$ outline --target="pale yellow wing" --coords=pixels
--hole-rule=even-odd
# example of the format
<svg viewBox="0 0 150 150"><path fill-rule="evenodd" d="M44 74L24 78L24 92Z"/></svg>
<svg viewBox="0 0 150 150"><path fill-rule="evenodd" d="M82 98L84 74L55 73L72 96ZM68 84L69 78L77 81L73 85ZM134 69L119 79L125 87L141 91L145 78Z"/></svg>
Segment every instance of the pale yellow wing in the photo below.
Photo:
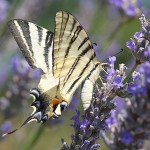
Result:
<svg viewBox="0 0 150 150"><path fill-rule="evenodd" d="M69 101L75 91L91 72L99 62L98 62L95 54L93 48L91 41L90 41L88 36L85 31L77 20L70 14L66 12L62 11L56 13L55 20L54 44L53 59L53 73L55 78L59 78L58 93L60 92L60 95Z"/></svg>
<svg viewBox="0 0 150 150"><path fill-rule="evenodd" d="M43 72L44 73L48 73L52 71L52 59L53 41L53 33L44 28L41 27L33 23L26 21L18 19L14 19L14 20L9 21L8 25L10 31L14 37L18 45L27 61L32 68L40 68Z"/></svg>

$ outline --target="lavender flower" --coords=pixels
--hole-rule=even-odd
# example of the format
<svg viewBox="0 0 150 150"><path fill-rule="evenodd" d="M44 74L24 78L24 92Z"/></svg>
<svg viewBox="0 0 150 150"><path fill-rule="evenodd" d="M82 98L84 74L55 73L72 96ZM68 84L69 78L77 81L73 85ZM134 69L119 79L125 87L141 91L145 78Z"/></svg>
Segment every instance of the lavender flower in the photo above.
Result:
<svg viewBox="0 0 150 150"><path fill-rule="evenodd" d="M114 56L109 58L109 62L108 63L110 67L108 68L107 69L106 79L108 83L112 86L113 86L114 89L121 89L119 88L123 87L122 81L125 77L125 72L127 68L124 64L120 64L119 69L120 70L115 70L114 65L114 64L116 60L116 59Z"/></svg>
<svg viewBox="0 0 150 150"><path fill-rule="evenodd" d="M75 134L70 138L72 138L72 142L70 146L67 145L66 142L63 142L63 147L60 149L62 150L82 149L85 150L91 149L95 150L99 148L100 145L95 143L100 137L99 136L99 132L101 128L105 128L105 123L104 121L109 115L110 110L114 108L115 107L113 103L110 102L110 95L108 96L106 96L106 91L103 89L100 90L102 91L97 91L94 99L89 109L87 110L82 118L83 121L80 121L80 112L78 111L76 111L76 115L72 117L72 119L74 122L74 124L72 125L74 128ZM98 106L105 106L100 109L99 109L100 107Z"/></svg>
<svg viewBox="0 0 150 150"><path fill-rule="evenodd" d="M69 105L68 109L65 111L70 111L71 109L71 111L76 109L76 108L78 105L78 100L76 96L75 97L76 93L75 92L75 94L72 98L71 103Z"/></svg>
<svg viewBox="0 0 150 150"><path fill-rule="evenodd" d="M9 4L7 0L0 0L0 22L2 22L5 18L7 15L8 10L9 6Z"/></svg>
<svg viewBox="0 0 150 150"><path fill-rule="evenodd" d="M139 16L139 15L141 11L140 10L140 6L139 8L140 5L139 0L108 0L108 2L113 5L114 5L119 8L121 12L122 12L126 15L131 17L135 16Z"/></svg>
<svg viewBox="0 0 150 150"><path fill-rule="evenodd" d="M11 123L9 121L5 121L0 127L0 140L2 140L3 139L1 135L4 133L6 133L10 131L11 129Z"/></svg>
<svg viewBox="0 0 150 150"><path fill-rule="evenodd" d="M150 123L148 117L149 119L150 109L149 95L150 91L150 77L149 48L149 23L146 19L144 15L143 14L140 18L141 24L141 32L138 32L134 35L134 39L131 39L131 41L127 43L127 48L128 46L136 59L136 64L140 64L142 63L144 64L140 66L139 71L139 72L134 71L132 75L132 81L130 78L128 85L128 93L132 93L132 97L128 98L126 96L126 109L122 110L120 114L116 115L111 115L112 118L108 119L106 122L108 125L109 132L110 134L110 138L108 138L103 130L101 130L101 135L103 138L106 144L110 149L115 150L122 149L122 150L126 149L130 149L137 150L143 148L144 144L144 140L148 140L150 136L150 132L149 127ZM111 122L112 124L109 123Z"/></svg>
<svg viewBox="0 0 150 150"><path fill-rule="evenodd" d="M109 119L108 117L105 121L109 129L110 127L113 131L113 125L115 127L117 122L116 115L117 115L115 111L112 111L110 117L109 115Z"/></svg>
<svg viewBox="0 0 150 150"><path fill-rule="evenodd" d="M62 140L64 146L60 149L63 150L81 149L85 150L92 149L97 150L100 145L96 143L99 138L100 138L100 134L99 134L101 129L105 130L106 128L106 124L105 120L110 116L110 111L116 107L112 100L115 96L115 92L123 88L122 80L125 76L125 72L126 68L125 65L122 64L118 70L114 70L114 64L116 60L116 58L114 57L110 57L109 59L109 63L105 77L106 79L104 82L102 87L100 87L96 86L96 90L94 94L93 99L90 106L85 112L85 113L82 117L82 122L80 119L80 112L76 110L76 115L71 118L74 122L72 126L73 126L75 133L71 138L72 138L72 142L70 146L66 145L68 144ZM115 78L117 78L120 77L119 81Z"/></svg>
<svg viewBox="0 0 150 150"><path fill-rule="evenodd" d="M126 84L123 83L125 78L126 78L126 74L127 66L126 68L125 64L119 64L119 69L115 70L114 65L114 64L116 60L116 59L114 56L109 58L109 62L108 63L110 67L107 68L107 74L105 74L104 78L106 78L106 83L104 83L104 85L109 87L110 88L115 92L113 92L114 94L112 95L116 96L116 95L123 98L126 97L130 97L131 95L131 94L128 90L128 88L130 84L126 83Z"/></svg>
<svg viewBox="0 0 150 150"><path fill-rule="evenodd" d="M149 121L150 115L150 102L149 98L150 88L150 63L146 61L146 63L142 65L139 69L140 75L138 79L138 82L134 83L136 84L136 91L130 99L126 97L126 109L122 110L121 113L116 116L111 116L115 118L111 119L111 120L115 120L114 123L108 125L109 130L111 134L110 133L110 138L109 140L103 131L101 131L102 138L103 137L105 142L110 149L115 150L122 149L122 150L126 149L130 149L137 150L143 148L144 144L144 140L148 140L150 136L150 119Z"/></svg>
<svg viewBox="0 0 150 150"><path fill-rule="evenodd" d="M142 63L146 61L150 61L150 24L149 22L145 17L143 13L139 19L141 24L141 30L140 32L136 32L133 39L132 37L130 42L129 40L126 44L127 47L129 48L136 59L136 61L138 64Z"/></svg>
<svg viewBox="0 0 150 150"><path fill-rule="evenodd" d="M0 109L1 113L3 113L5 119L7 119L13 116L18 114L22 109L26 101L26 100L29 96L29 92L30 88L34 88L33 87L33 84L40 78L41 72L40 70L34 70L30 68L30 67L25 60L23 60L17 55L13 57L11 62L12 76L12 80L9 84L8 90L6 91L5 96L0 98ZM49 120L46 125L49 126L55 125L64 122L64 118L60 118L62 119L54 120ZM68 108L68 111L73 108L77 105L77 101L75 97L73 102L71 102L71 106L69 110ZM2 133L6 133L11 130L8 130L6 131L2 130ZM31 86L32 83L32 87Z"/></svg>
<svg viewBox="0 0 150 150"><path fill-rule="evenodd" d="M12 76L12 80L9 84L8 90L6 92L4 97L1 97L0 102L0 110L6 118L13 116L16 114L20 113L19 112L22 108L25 102L24 100L27 99L27 96L31 87L31 83L33 84L40 76L40 72L39 70L35 70L35 71L31 69L25 60L20 60L22 59L17 56L14 56L12 59L12 65L11 67L13 72Z"/></svg>

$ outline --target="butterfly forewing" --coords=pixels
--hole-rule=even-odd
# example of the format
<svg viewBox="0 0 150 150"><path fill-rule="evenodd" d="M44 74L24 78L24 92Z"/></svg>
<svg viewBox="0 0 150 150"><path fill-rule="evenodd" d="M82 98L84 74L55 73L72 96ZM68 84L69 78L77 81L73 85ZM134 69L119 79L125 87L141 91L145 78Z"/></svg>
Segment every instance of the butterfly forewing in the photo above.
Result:
<svg viewBox="0 0 150 150"><path fill-rule="evenodd" d="M24 55L27 61L32 68L40 68L45 73L51 72L52 68L52 58L53 40L53 33L45 29L30 22L29 22L22 20L10 20L8 24L10 30Z"/></svg>
<svg viewBox="0 0 150 150"><path fill-rule="evenodd" d="M55 23L56 27L55 28L54 43L53 60L54 64L53 71L55 77L59 77L60 81L60 82L59 86L61 95L67 99L69 99L77 88L82 82L90 73L97 63L98 62L95 56L95 55L92 44L89 39L85 31L79 23L72 15L65 12L61 11L56 14L55 19Z"/></svg>

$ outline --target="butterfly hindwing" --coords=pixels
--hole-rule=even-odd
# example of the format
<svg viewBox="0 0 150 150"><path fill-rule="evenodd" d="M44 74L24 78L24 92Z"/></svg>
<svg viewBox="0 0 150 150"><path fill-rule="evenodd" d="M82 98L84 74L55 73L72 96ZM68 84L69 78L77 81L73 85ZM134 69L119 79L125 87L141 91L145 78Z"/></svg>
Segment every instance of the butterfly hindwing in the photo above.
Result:
<svg viewBox="0 0 150 150"><path fill-rule="evenodd" d="M11 33L12 33L21 50L30 66L33 68L40 68L45 73L51 72L52 68L52 56L53 38L53 33L41 27L30 22L29 22L22 20L17 19L9 21L8 25Z"/></svg>
<svg viewBox="0 0 150 150"><path fill-rule="evenodd" d="M99 68L99 64L96 64L95 66L91 71L87 77L83 82L81 88L81 98L84 110L85 110L90 106L93 96L93 92L95 84L96 81L99 75L99 70L100 72Z"/></svg>
<svg viewBox="0 0 150 150"><path fill-rule="evenodd" d="M98 62L95 55L92 44L88 37L88 36L85 31L77 20L70 14L66 12L62 11L56 13L55 20L55 25L54 44L54 48L53 61L54 65L53 72L55 77L59 77L60 78L60 82L59 87L61 95L66 98L69 99L77 88L82 82L90 73L97 63Z"/></svg>

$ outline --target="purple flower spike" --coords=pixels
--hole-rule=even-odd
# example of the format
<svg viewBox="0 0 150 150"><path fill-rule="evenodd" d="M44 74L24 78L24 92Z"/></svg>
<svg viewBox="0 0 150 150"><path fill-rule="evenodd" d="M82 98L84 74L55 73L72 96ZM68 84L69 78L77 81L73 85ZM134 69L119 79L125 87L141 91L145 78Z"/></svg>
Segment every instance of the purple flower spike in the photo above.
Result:
<svg viewBox="0 0 150 150"><path fill-rule="evenodd" d="M118 89L122 87L123 87L122 81L122 77L120 76L116 76L114 79L114 89Z"/></svg>
<svg viewBox="0 0 150 150"><path fill-rule="evenodd" d="M5 133L10 132L10 131L12 127L10 121L7 121L3 122L3 123L0 127L0 140L3 140L4 139L2 135Z"/></svg>
<svg viewBox="0 0 150 150"><path fill-rule="evenodd" d="M9 4L7 0L0 0L0 22L2 22L6 17L8 12Z"/></svg>
<svg viewBox="0 0 150 150"><path fill-rule="evenodd" d="M102 82L101 86L96 85L93 94L93 99L89 108L87 109L82 117L80 117L80 113L76 110L76 115L72 117L74 130L74 134L72 136L72 140L71 144L66 148L63 144L62 150L82 149L87 150L96 150L100 145L95 142L100 139L100 135L103 139L109 149L114 150L136 150L143 149L144 145L144 140L148 140L150 137L150 118L149 120L150 114L150 63L150 23L143 14L140 18L141 26L141 31L135 33L134 38L130 41L126 43L127 47L129 48L136 59L137 65L141 64L138 71L133 71L134 67L131 71L127 77L126 72L128 68L123 63L119 65L119 69L115 69L116 57L110 57L104 72L104 77L101 78ZM131 16L134 15L136 7L133 4L133 0L127 1L128 5L122 6L122 8L126 8L126 13ZM118 112L113 110L117 107L116 106L113 100L115 96L121 97L124 101L124 105ZM126 1L116 1L110 0L113 2L118 6L118 5L126 3ZM107 131L108 136L104 133ZM131 5L128 3L132 1ZM81 122L79 118L82 118Z"/></svg>
<svg viewBox="0 0 150 150"><path fill-rule="evenodd" d="M139 64L147 61L150 61L150 24L149 22L145 17L143 13L139 19L141 23L141 30L140 32L136 32L134 36L135 37L131 39L131 41L126 42L126 46L129 48L136 59L136 60Z"/></svg>
<svg viewBox="0 0 150 150"><path fill-rule="evenodd" d="M100 146L100 144L95 144L91 146L91 150L95 150L99 148Z"/></svg>
<svg viewBox="0 0 150 150"><path fill-rule="evenodd" d="M110 128L116 124L117 122L115 110L114 112L113 110L109 118L108 117L105 121L108 127L109 128Z"/></svg>
<svg viewBox="0 0 150 150"><path fill-rule="evenodd" d="M11 123L9 121L5 121L1 126L0 129L2 133L6 133L10 131L11 129Z"/></svg>
<svg viewBox="0 0 150 150"><path fill-rule="evenodd" d="M31 84L34 84L41 75L41 71L39 70L34 70L31 68L30 67L26 61L21 59L18 55L14 55L11 61L12 76L12 81L9 83L8 88L8 89L5 94L0 100L2 102L3 106L4 107L0 107L1 114L2 112L5 117L10 117L15 115L18 114L18 110L22 111L22 108L25 103L25 101L27 98L28 97L31 86Z"/></svg>
<svg viewBox="0 0 150 150"><path fill-rule="evenodd" d="M25 60L21 60L19 56L18 57L17 55L13 57L12 60L12 70L17 73L23 76L24 75L28 73L31 68L30 67Z"/></svg>
<svg viewBox="0 0 150 150"><path fill-rule="evenodd" d="M89 121L86 119L85 118L83 122L80 122L80 129L84 131L85 131L86 127L89 125Z"/></svg>
<svg viewBox="0 0 150 150"><path fill-rule="evenodd" d="M130 17L136 16L140 16L139 15L141 11L140 8L140 4L139 0L108 0L110 4L114 5L115 6L122 12L126 15Z"/></svg>
<svg viewBox="0 0 150 150"><path fill-rule="evenodd" d="M133 142L133 138L130 132L129 131L125 131L121 133L121 141L126 144L128 145L129 144L132 142Z"/></svg>
<svg viewBox="0 0 150 150"><path fill-rule="evenodd" d="M150 62L145 62L147 63L142 64L139 69L139 72L134 72L133 75L133 79L129 87L130 92L132 92L132 96L125 99L126 101L126 107L120 113L115 115L111 117L106 120L110 134L109 138L102 132L100 132L104 134L101 134L105 142L109 148L114 150L117 149L123 149L121 150L130 149L143 149L144 145L144 140L149 140L150 131L149 128L150 122L149 118L150 110L150 99L149 101L150 93Z"/></svg>
<svg viewBox="0 0 150 150"><path fill-rule="evenodd" d="M76 110L76 115L75 115L70 119L74 121L74 124L70 125L73 126L75 128L79 127L80 123L80 118L79 120L80 116L80 111Z"/></svg>

